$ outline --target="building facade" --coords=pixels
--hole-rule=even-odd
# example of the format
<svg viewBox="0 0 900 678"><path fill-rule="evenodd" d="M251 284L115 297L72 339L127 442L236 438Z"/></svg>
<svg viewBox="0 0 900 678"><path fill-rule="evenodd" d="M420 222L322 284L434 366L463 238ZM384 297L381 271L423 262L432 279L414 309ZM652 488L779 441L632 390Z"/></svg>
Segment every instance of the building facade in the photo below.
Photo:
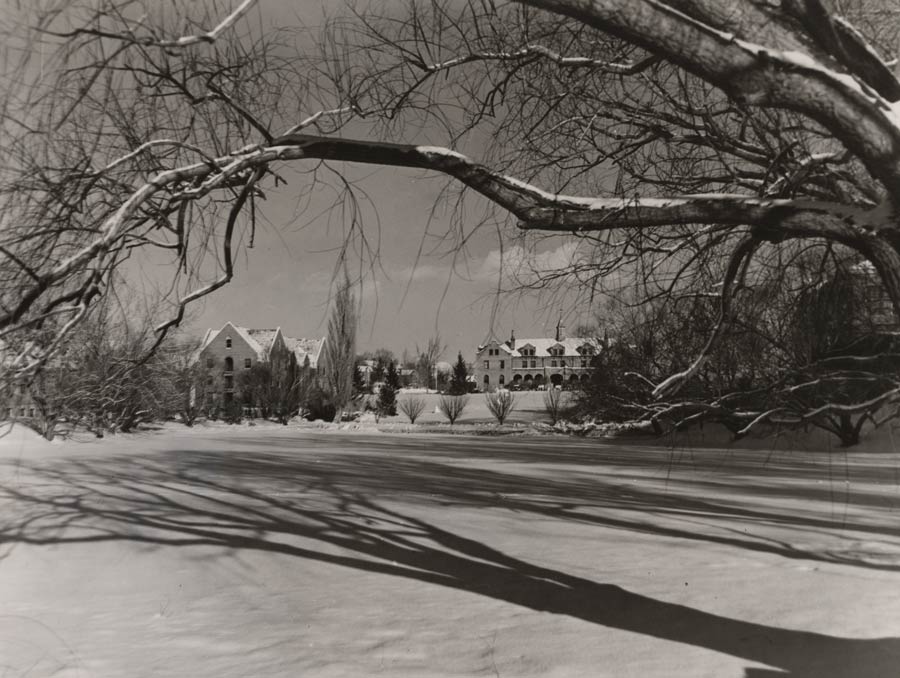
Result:
<svg viewBox="0 0 900 678"><path fill-rule="evenodd" d="M316 371L320 365L325 339L307 339L286 337L280 329L256 329L243 327L227 322L220 330L208 329L197 353L197 360L203 373L202 400L207 407L225 406L235 402L244 403L241 391L242 375L249 374L254 365L264 362L270 364L274 370L287 370L306 367Z"/></svg>
<svg viewBox="0 0 900 678"><path fill-rule="evenodd" d="M477 348L474 373L478 390L490 391L501 388L543 389L549 384L562 387L575 385L589 378L593 359L603 350L605 342L597 338L565 337L565 326L558 324L554 337L517 339L513 332L506 343L493 339Z"/></svg>

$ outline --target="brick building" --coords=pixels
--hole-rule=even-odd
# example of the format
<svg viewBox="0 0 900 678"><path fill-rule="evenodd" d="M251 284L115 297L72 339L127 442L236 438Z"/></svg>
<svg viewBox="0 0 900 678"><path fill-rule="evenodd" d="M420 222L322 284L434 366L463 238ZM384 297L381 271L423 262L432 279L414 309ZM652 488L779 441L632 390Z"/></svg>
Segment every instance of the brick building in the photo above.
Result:
<svg viewBox="0 0 900 678"><path fill-rule="evenodd" d="M285 370L306 367L317 370L320 366L325 339L292 338L284 335L280 328L270 329L257 329L241 327L228 321L220 330L207 330L197 355L200 366L206 371L205 398L207 405L221 405L244 401L240 392L241 374L248 372L257 363L268 362L274 370Z"/></svg>

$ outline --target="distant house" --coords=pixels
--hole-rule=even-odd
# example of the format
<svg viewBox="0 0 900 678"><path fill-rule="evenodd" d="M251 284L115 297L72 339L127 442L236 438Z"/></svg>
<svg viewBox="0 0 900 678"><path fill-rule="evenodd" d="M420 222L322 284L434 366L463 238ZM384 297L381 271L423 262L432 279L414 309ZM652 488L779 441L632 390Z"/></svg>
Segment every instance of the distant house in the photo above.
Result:
<svg viewBox="0 0 900 678"><path fill-rule="evenodd" d="M477 348L474 374L478 388L485 391L513 386L525 388L543 388L546 384L561 385L570 385L585 381L589 378L593 359L603 351L604 341L597 338L565 337L565 326L557 324L555 337L548 337L517 339L512 332L509 341L503 342L493 339Z"/></svg>
<svg viewBox="0 0 900 678"><path fill-rule="evenodd" d="M316 371L320 366L325 339L309 339L286 337L279 328L271 329L246 328L227 322L220 330L208 329L197 353L198 364L206 371L205 397L207 405L220 405L243 401L240 389L241 382L240 375L259 363L269 363L273 369L290 369L306 366Z"/></svg>

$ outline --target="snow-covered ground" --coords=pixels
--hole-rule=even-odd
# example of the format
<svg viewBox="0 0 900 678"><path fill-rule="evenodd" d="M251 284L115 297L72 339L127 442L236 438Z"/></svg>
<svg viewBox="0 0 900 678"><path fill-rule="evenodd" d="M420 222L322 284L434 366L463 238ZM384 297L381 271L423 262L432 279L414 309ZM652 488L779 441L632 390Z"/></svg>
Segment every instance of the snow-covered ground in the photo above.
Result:
<svg viewBox="0 0 900 678"><path fill-rule="evenodd" d="M0 677L263 676L653 676L882 678L900 675L900 454L669 449L556 438L485 438L309 432L289 427L229 428L113 437L103 441L47 444L21 432L0 438Z"/></svg>

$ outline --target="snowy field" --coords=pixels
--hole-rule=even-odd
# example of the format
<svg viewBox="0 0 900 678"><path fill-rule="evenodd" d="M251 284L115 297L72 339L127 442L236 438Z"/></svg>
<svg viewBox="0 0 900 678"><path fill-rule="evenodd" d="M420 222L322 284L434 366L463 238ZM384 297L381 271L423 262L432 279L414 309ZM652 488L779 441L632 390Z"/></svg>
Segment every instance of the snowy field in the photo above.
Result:
<svg viewBox="0 0 900 678"><path fill-rule="evenodd" d="M303 432L295 428L237 428L159 433L87 443L48 444L14 434L0 440L0 678L18 677L487 676L732 677L889 678L900 673L900 454L825 454L623 446L558 438L488 438Z"/></svg>

